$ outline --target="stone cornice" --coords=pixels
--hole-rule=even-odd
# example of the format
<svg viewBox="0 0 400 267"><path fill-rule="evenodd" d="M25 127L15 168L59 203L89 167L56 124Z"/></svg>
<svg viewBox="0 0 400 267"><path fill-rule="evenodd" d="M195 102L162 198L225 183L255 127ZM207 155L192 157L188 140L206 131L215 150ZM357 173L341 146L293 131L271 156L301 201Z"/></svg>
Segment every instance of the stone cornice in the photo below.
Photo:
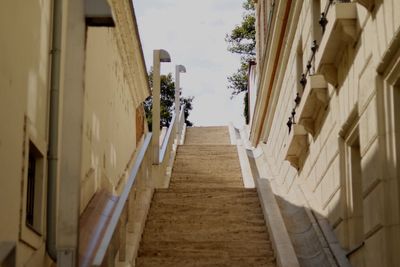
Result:
<svg viewBox="0 0 400 267"><path fill-rule="evenodd" d="M115 31L118 48L119 49L124 68L124 75L125 73L136 107L150 95L150 90L144 58L139 34L134 11L133 6L130 0L108 0L111 7L115 23Z"/></svg>
<svg viewBox="0 0 400 267"><path fill-rule="evenodd" d="M301 1L279 1L272 23L273 27L271 33L263 58L261 60L263 66L260 71L259 81L258 86L260 86L257 98L253 121L251 131L251 135L250 139L253 145L257 145L261 139L269 135L269 127L268 125L272 123L272 119L274 114L274 109L280 92L276 92L281 82L283 73L286 68L286 63L290 53L285 46L292 44L296 28L295 24L298 22L295 18L299 16L302 4Z"/></svg>

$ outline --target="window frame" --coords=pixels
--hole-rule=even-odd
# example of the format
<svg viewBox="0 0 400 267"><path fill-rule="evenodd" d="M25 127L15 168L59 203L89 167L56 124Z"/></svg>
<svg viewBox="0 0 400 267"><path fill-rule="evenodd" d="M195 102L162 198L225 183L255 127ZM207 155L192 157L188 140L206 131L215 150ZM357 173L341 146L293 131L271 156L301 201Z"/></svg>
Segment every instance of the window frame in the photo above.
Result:
<svg viewBox="0 0 400 267"><path fill-rule="evenodd" d="M26 116L25 119L24 132L23 167L21 187L22 185L20 201L21 208L20 225L19 239L36 250L42 245L45 234L46 221L45 220L46 205L47 167L47 143L35 133L37 133L35 128ZM31 225L26 221L27 217L28 171L30 150L33 149L36 156L40 160L36 162L35 171L35 185L34 202L35 200L34 208L33 225Z"/></svg>

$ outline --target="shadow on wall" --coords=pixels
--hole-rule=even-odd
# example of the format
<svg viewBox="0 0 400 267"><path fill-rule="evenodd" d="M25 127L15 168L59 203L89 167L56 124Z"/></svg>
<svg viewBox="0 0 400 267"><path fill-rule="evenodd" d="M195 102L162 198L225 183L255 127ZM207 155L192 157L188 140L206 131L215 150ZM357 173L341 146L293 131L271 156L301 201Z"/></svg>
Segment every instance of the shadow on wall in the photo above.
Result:
<svg viewBox="0 0 400 267"><path fill-rule="evenodd" d="M330 251L332 246L336 246L341 247L335 237L331 236L331 240L327 240L325 236L323 236L321 230L317 224L311 210L309 210L303 206L296 205L282 197L276 195L276 199L280 209L285 225L299 261L301 267L310 267L317 266L324 267L337 266L335 259ZM317 215L317 218L323 219L323 217ZM327 229L331 232L333 230Z"/></svg>
<svg viewBox="0 0 400 267"><path fill-rule="evenodd" d="M278 195L276 191L281 191L275 180L269 180L274 190L276 200L278 205L288 233L301 267L311 267L318 266L322 267L341 266L351 266L346 257L346 253L341 247L327 218L318 213L314 210L310 208L300 187L295 183L289 193ZM255 158L249 157L249 161L254 179L266 179L259 176L260 172L264 174L263 170L258 171ZM334 208L340 210L339 203Z"/></svg>
<svg viewBox="0 0 400 267"><path fill-rule="evenodd" d="M338 156L340 161L340 172L335 174L340 176L340 185L334 192L327 203L322 203L317 192L304 190L310 178L301 179L296 176L295 180L289 189L283 186L284 177L274 174L269 168L268 160L263 159L265 165L260 165L260 155L256 158L248 157L254 178L270 180L287 230L301 266L350 266L350 261L352 266L393 266L399 257L395 251L395 247L388 245L396 239L396 229L385 226L396 223L392 217L384 214L398 214L396 208L399 201L398 191L393 188L400 188L398 179L395 159L399 152L398 147L387 147L385 138L379 138L379 131L384 131L385 127L379 124L385 122L385 110L379 108L379 104L372 107L377 114L378 129L374 130L376 135L357 137L356 142L348 143L347 137L342 139ZM383 102L384 89L378 87L377 92L378 102ZM362 126L362 122L372 122L363 116L355 120L355 124ZM399 118L393 118L397 122L394 128L395 134L399 135ZM390 154L391 158L385 158ZM326 185L330 185L328 179Z"/></svg>

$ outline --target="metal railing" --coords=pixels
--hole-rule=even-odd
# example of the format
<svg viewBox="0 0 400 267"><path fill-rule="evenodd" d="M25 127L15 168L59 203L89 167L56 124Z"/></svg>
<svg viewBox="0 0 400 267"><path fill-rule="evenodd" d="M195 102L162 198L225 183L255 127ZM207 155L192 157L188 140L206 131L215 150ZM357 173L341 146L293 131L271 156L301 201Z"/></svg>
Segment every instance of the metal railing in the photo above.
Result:
<svg viewBox="0 0 400 267"><path fill-rule="evenodd" d="M175 112L173 115L169 126L167 132L162 141L160 149L159 160L160 164L163 162L168 148L173 145L170 143L175 139L171 138L172 134L177 126L176 123L176 117Z"/></svg>
<svg viewBox="0 0 400 267"><path fill-rule="evenodd" d="M170 174L170 170L173 163L174 154L176 147L180 144L180 140L183 126L184 126L184 107L182 107L178 117L174 113L171 122L161 144L159 156L159 163L155 170L158 177L157 181L158 181L157 185L160 187L164 187L168 185Z"/></svg>
<svg viewBox="0 0 400 267"><path fill-rule="evenodd" d="M316 40L314 40L311 47L311 52L312 52L308 61L307 62L306 68L305 70L301 75L299 82L300 83L302 87L302 91L301 93L304 92L305 87L307 83L307 76L309 76L311 72L312 64L314 60L316 52L318 49L318 45ZM299 105L301 101L301 95L298 91L294 100L295 104L294 108L292 109L291 116L289 116L287 124L288 128L290 134L292 126L297 123L295 121L296 109Z"/></svg>
<svg viewBox="0 0 400 267"><path fill-rule="evenodd" d="M117 203L114 211L92 262L92 266L114 266L117 254L119 261L126 261L126 249L127 223L133 219L129 215L130 203L134 201L130 201L131 193L134 189L137 178L141 175L148 176L149 174L148 169L154 167L151 163L152 155L151 144L152 138L160 138L153 136L149 132L145 137L143 143L139 149L135 162L123 191ZM184 108L182 106L178 119L174 113L169 127L160 147L159 162L158 168L165 174L171 161L172 151L174 144L178 145L181 137L182 129L184 125ZM143 177L146 179L155 178L153 177ZM134 200L137 197L133 195ZM176 131L177 126L179 131Z"/></svg>
<svg viewBox="0 0 400 267"><path fill-rule="evenodd" d="M302 86L303 92L307 83L307 77L311 75L312 62L314 62L315 56L319 46L317 40L313 40L311 48L312 52L306 66L305 71L301 75L299 82ZM336 3L349 3L351 0L327 0L324 10L321 14L319 21L319 23L322 29L322 37L324 34L325 30L328 23L327 16L332 5ZM292 126L296 123L295 118L296 110L299 105L301 101L301 93L297 92L294 100L295 104L294 108L293 108L286 124L288 126L289 134L290 134Z"/></svg>
<svg viewBox="0 0 400 267"><path fill-rule="evenodd" d="M321 24L322 29L322 33L324 33L326 28L326 26L328 22L327 17L330 7L335 3L348 3L351 1L349 0L327 0L326 5L323 12L322 11L320 19L319 22L320 26Z"/></svg>
<svg viewBox="0 0 400 267"><path fill-rule="evenodd" d="M183 125L184 127L184 106L182 106L179 114L179 118L177 120L175 112L172 117L171 121L166 134L164 137L161 145L159 159L160 163L163 162L168 148L171 148L174 140L178 140L177 144L179 144L179 140L181 136ZM177 133L177 136L174 136L173 133ZM178 130L175 129L177 128Z"/></svg>
<svg viewBox="0 0 400 267"><path fill-rule="evenodd" d="M115 258L118 252L120 261L125 261L126 253L126 225L129 219L128 212L128 205L132 190L138 175L141 171L145 176L148 171L144 171L147 162L151 162L151 146L150 146L152 134L148 133L145 137L142 145L139 151L135 162L123 191L117 203L109 223L106 229L103 237L92 262L92 266L114 266Z"/></svg>
<svg viewBox="0 0 400 267"><path fill-rule="evenodd" d="M183 140L184 132L183 132L186 126L185 121L185 114L184 109L185 111L185 106L182 106L180 114L178 123L177 140L177 145L183 144Z"/></svg>

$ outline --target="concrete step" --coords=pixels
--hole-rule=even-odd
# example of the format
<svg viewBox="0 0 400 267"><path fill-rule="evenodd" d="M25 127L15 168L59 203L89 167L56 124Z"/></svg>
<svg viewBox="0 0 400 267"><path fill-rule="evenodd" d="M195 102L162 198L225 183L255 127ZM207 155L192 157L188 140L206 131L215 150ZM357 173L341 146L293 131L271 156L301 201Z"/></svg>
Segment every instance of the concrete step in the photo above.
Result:
<svg viewBox="0 0 400 267"><path fill-rule="evenodd" d="M226 225L216 224L209 224L205 222L204 224L194 224L189 226L186 224L178 224L174 225L168 224L151 224L146 229L143 236L143 240L149 241L150 240L158 241L161 239L164 241L211 241L251 241L261 241L269 238L267 233L265 231L265 225L231 224L228 230ZM256 239L254 240L254 235L257 235ZM248 237L252 235L252 239Z"/></svg>
<svg viewBox="0 0 400 267"><path fill-rule="evenodd" d="M166 225L171 224L181 224L185 223L190 224L197 224L202 222L206 222L210 224L221 224L228 225L236 223L245 224L260 225L265 226L264 220L261 214L252 214L244 218L242 214L232 214L229 216L225 216L223 219L222 216L216 217L218 216L202 215L194 215L190 214L184 215L172 216L168 214L157 214L157 217L152 217L149 214L149 225L153 223L166 224Z"/></svg>
<svg viewBox="0 0 400 267"><path fill-rule="evenodd" d="M194 198L190 197L183 198L177 197L176 200L169 198L164 198L158 195L153 201L151 208L154 209L158 209L162 208L166 211L169 209L179 208L184 209L193 209L193 211L198 208L203 209L217 209L221 211L228 210L233 212L240 209L249 210L250 212L254 212L260 209L260 205L256 197L247 197L243 198L239 197L237 199L225 198L223 196L212 198L203 198L199 196Z"/></svg>
<svg viewBox="0 0 400 267"><path fill-rule="evenodd" d="M242 176L236 172L237 173L233 172L228 173L221 170L219 170L214 172L210 171L186 171L181 170L173 172L172 179L174 181L187 180L194 181L198 180L199 181L215 180L228 181L242 181Z"/></svg>
<svg viewBox="0 0 400 267"><path fill-rule="evenodd" d="M227 241L215 242L187 242L184 244L174 241L156 241L152 242L148 242L140 248L138 255L140 256L153 257L151 256L171 257L175 256L180 257L196 257L200 256L209 257L221 257L219 256L232 257L274 257L272 250L271 244L263 241L251 241L247 242L247 246L244 248L241 241L233 241L225 242Z"/></svg>
<svg viewBox="0 0 400 267"><path fill-rule="evenodd" d="M214 194L214 193L227 195L228 194L235 194L239 193L252 195L258 197L256 188L222 188L224 189L218 188L207 188L189 189L191 190L185 189L163 188L158 188L154 190L158 194L172 194L176 193L184 195L186 194L188 195L192 195L192 196L197 194L201 195Z"/></svg>
<svg viewBox="0 0 400 267"><path fill-rule="evenodd" d="M179 199L179 201L174 200L170 198L168 199L163 199L157 198L160 199L153 204L152 208L157 209L162 208L166 210L170 209L181 208L192 208L190 209L202 208L204 209L209 208L220 209L221 211L234 209L233 211L237 210L238 213L241 208L246 209L251 211L259 209L259 203L256 197L252 198L236 199L230 199L226 201L218 199L211 199L213 198L198 200L198 198L194 199L189 198L183 199Z"/></svg>
<svg viewBox="0 0 400 267"><path fill-rule="evenodd" d="M137 265L135 266L142 267L207 267L275 267L276 265L274 261L267 257L228 257L224 256L212 257L206 258L201 256L188 258L186 257L163 257L155 256L153 257L139 257L137 260Z"/></svg>
<svg viewBox="0 0 400 267"><path fill-rule="evenodd" d="M247 246L245 241L262 241L269 240L268 234L264 231L260 230L260 228L248 229L246 231L238 229L210 229L210 226L208 229L204 229L196 231L184 231L180 230L172 231L168 229L168 231L163 229L156 231L155 230L149 231L146 228L142 238L142 245L144 245L148 242L159 241L171 241L182 242L184 245L188 242L201 242L199 241L208 242L217 242L226 241L224 242L243 241L243 247Z"/></svg>
<svg viewBox="0 0 400 267"><path fill-rule="evenodd" d="M234 208L228 209L224 209L217 207L192 207L188 206L158 205L150 208L152 209L149 212L149 216L154 216L159 215L168 214L172 216L178 212L182 214L195 216L193 215L203 216L207 215L222 216L233 216L237 215L242 214L242 216L249 216L252 214L262 214L262 212L257 210L252 210L247 207L238 207L230 206Z"/></svg>
<svg viewBox="0 0 400 267"><path fill-rule="evenodd" d="M204 151L208 151L212 154L217 154L221 152L226 152L230 151L231 152L235 152L237 148L236 149L236 145L226 144L216 143L218 144L185 144L179 147L178 152L183 153L186 151L197 151L201 152ZM233 156L235 155L230 155Z"/></svg>
<svg viewBox="0 0 400 267"><path fill-rule="evenodd" d="M202 201L223 203L226 202L233 203L242 202L242 201L246 202L247 201L259 203L258 195L251 192L241 191L220 193L220 191L209 192L205 191L199 191L199 192L192 190L191 191L187 190L182 192L177 192L175 187L175 191L164 191L166 192L155 191L158 193L154 195L153 200L163 202L171 200L172 201L180 200L187 201Z"/></svg>
<svg viewBox="0 0 400 267"><path fill-rule="evenodd" d="M210 187L221 188L228 187L237 188L241 188L243 187L243 183L238 181L232 182L210 181L206 183L204 182L198 182L194 183L193 181L190 185L184 185L187 183L183 182L175 181L177 182L171 182L170 185L171 187L176 188L189 188L187 189L194 188L198 188L200 187L205 188Z"/></svg>

